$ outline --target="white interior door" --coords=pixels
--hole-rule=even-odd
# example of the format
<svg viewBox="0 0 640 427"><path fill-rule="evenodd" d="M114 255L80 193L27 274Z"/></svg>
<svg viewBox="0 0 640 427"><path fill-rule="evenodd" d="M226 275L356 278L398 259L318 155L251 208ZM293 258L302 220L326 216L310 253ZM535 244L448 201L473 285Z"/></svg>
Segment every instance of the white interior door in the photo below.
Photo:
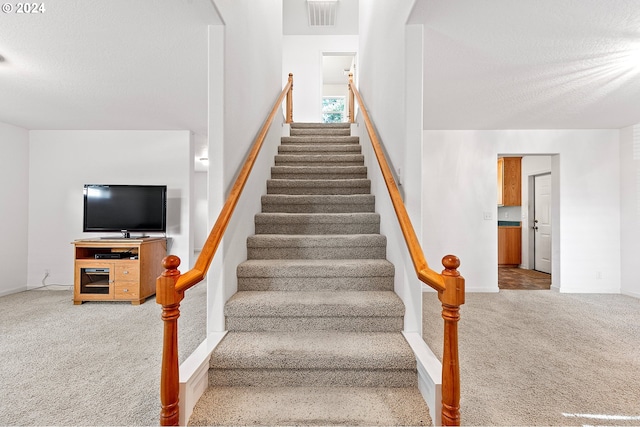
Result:
<svg viewBox="0 0 640 427"><path fill-rule="evenodd" d="M551 174L539 175L534 177L534 223L533 227L534 231L534 269L540 271L551 274L551 231L552 227L551 220Z"/></svg>

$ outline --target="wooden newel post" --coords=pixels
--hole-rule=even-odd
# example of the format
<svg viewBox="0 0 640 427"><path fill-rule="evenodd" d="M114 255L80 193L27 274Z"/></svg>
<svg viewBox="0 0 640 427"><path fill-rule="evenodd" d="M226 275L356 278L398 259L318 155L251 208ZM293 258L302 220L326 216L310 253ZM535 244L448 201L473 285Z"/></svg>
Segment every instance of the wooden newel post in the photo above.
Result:
<svg viewBox="0 0 640 427"><path fill-rule="evenodd" d="M287 93L286 98L286 123L292 123L293 121L293 101L292 97L293 85L293 74L289 73L288 81L292 84L291 85Z"/></svg>
<svg viewBox="0 0 640 427"><path fill-rule="evenodd" d="M162 305L162 312L161 317L164 323L164 332L160 391L160 397L162 406L160 416L160 425L179 425L179 376L178 353L178 319L180 315L179 305L184 296L184 292L177 292L175 288L176 282L180 276L179 266L180 260L177 256L169 255L163 259L162 264L165 270L156 282L156 302Z"/></svg>
<svg viewBox="0 0 640 427"><path fill-rule="evenodd" d="M460 265L460 261L455 255L448 255L443 258L442 263L445 269L441 272L445 282L446 290L439 293L439 298L442 304L442 317L444 321L444 337L442 367L442 426L460 426L460 373L458 347L458 322L460 318L459 309L465 299L465 281L457 269Z"/></svg>
<svg viewBox="0 0 640 427"><path fill-rule="evenodd" d="M355 121L355 114L354 110L355 106L354 97L354 93L352 89L353 79L353 73L349 72L349 83L348 88L349 88L348 111L348 117L349 123L354 123Z"/></svg>

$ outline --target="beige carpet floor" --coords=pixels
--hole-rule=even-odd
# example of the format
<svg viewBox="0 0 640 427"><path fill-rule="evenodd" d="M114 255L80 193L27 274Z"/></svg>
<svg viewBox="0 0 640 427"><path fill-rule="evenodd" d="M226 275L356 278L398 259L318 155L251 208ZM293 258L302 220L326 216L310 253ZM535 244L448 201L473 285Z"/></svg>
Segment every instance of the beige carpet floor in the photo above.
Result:
<svg viewBox="0 0 640 427"><path fill-rule="evenodd" d="M461 420L466 425L640 425L640 300L620 295L584 294L562 294L552 291L503 290L496 294L467 294L466 304L462 307L459 331L461 371ZM442 341L440 310L436 294L424 294L424 310L423 323L425 340L437 355L441 355Z"/></svg>
<svg viewBox="0 0 640 427"><path fill-rule="evenodd" d="M560 294L553 291L502 291L496 294L468 294L460 326L460 348L462 367L462 420L464 425L640 425L640 300L618 295L590 295ZM152 297L139 307L124 303L88 303L74 307L70 291L38 290L0 297L0 425L157 425L159 408L159 378L161 333L160 308ZM200 285L188 292L180 322L180 360L184 359L205 336L205 288ZM436 294L425 294L425 338L440 355L442 324Z"/></svg>
<svg viewBox="0 0 640 427"><path fill-rule="evenodd" d="M159 417L159 380L162 340L161 308L152 297L138 307L125 302L86 302L80 306L73 305L71 290L34 290L0 297L0 425L157 425ZM190 290L181 305L179 359L184 360L205 337L205 313L206 285L200 284Z"/></svg>

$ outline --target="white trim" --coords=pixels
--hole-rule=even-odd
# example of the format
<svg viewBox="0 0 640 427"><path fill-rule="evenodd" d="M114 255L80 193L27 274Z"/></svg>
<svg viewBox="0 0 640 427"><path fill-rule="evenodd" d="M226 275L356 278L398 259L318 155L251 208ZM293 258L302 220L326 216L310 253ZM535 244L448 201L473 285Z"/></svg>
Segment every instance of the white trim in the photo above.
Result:
<svg viewBox="0 0 640 427"><path fill-rule="evenodd" d="M410 333L402 332L405 338L416 356L418 375L418 387L424 399L428 406L434 425L441 426L441 407L442 397L441 392L442 364L437 358L418 333Z"/></svg>
<svg viewBox="0 0 640 427"><path fill-rule="evenodd" d="M582 293L587 294L591 293L591 294L595 293L610 294L620 294L621 292L620 287L597 287L593 286L587 287L572 287L562 286L558 289L560 293Z"/></svg>
<svg viewBox="0 0 640 427"><path fill-rule="evenodd" d="M622 293L620 294L624 295L640 299L640 293L636 292L634 292L624 291L624 290L620 292Z"/></svg>
<svg viewBox="0 0 640 427"><path fill-rule="evenodd" d="M35 288L29 288L28 286L24 286L22 287L18 287L4 290L0 291L0 297L6 296L12 294L27 291Z"/></svg>
<svg viewBox="0 0 640 427"><path fill-rule="evenodd" d="M179 371L179 423L183 426L187 424L190 417L196 404L208 386L208 380L209 362L211 354L227 333L227 331L210 334L180 366Z"/></svg>

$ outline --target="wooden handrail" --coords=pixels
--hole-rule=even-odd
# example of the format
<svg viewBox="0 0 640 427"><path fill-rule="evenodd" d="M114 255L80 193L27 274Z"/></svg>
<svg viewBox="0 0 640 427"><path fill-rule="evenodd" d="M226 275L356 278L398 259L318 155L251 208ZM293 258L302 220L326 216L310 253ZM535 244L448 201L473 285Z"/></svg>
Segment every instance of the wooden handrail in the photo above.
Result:
<svg viewBox="0 0 640 427"><path fill-rule="evenodd" d="M236 206L271 125L278 112L285 97L287 98L286 119L289 124L292 120L292 99L293 75L289 73L289 78L257 136L240 172L213 227L193 268L182 275L178 269L181 260L176 256L170 255L163 259L163 266L165 270L156 282L156 302L162 305L162 317L164 324L163 353L162 357L160 398L162 406L160 416L160 425L179 425L179 391L178 338L177 322L180 315L179 305L184 297L184 292L204 279Z"/></svg>
<svg viewBox="0 0 640 427"><path fill-rule="evenodd" d="M444 322L444 340L442 362L442 425L460 425L460 385L457 326L459 319L459 306L464 304L465 290L465 280L459 273L457 269L461 263L455 255L447 255L441 260L444 268L441 274L429 268L421 247L381 145L361 96L353 81L353 75L349 74L349 104L352 105L352 96L357 99L366 129L387 188L418 279L437 291L442 305L442 315Z"/></svg>

